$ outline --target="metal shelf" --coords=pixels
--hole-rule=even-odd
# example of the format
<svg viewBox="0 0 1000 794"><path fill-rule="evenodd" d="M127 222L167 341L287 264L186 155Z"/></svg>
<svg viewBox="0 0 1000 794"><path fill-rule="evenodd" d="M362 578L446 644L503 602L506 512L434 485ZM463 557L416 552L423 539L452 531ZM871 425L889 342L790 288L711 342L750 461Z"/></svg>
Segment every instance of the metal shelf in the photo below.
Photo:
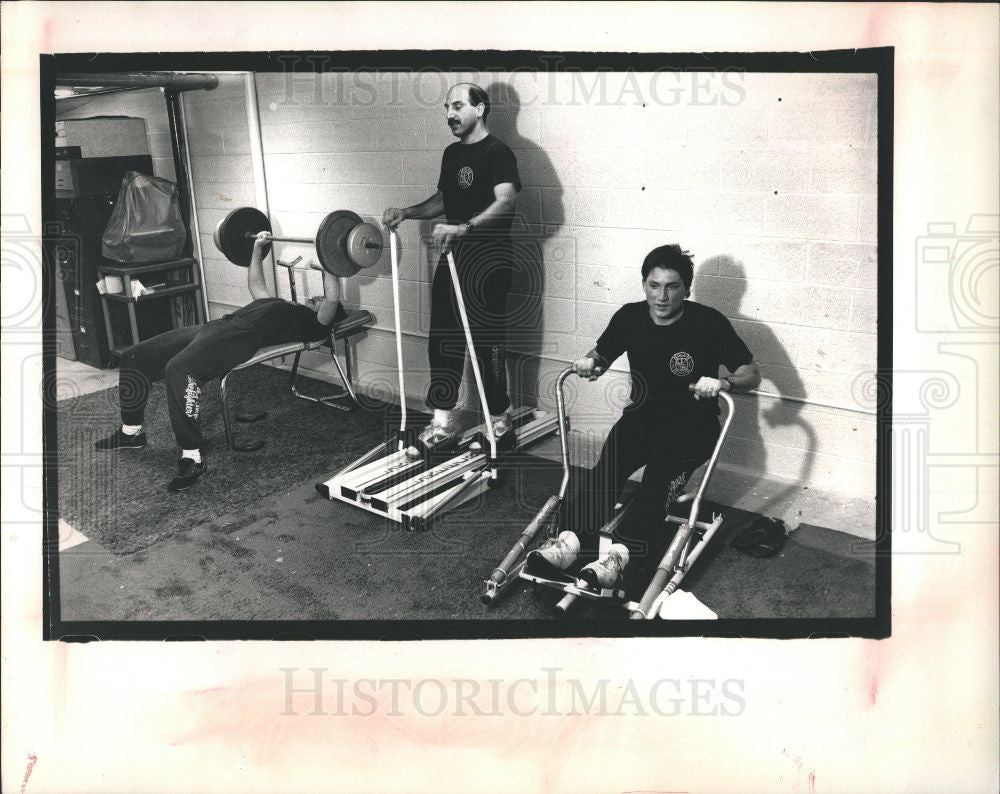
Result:
<svg viewBox="0 0 1000 794"><path fill-rule="evenodd" d="M190 284L177 285L179 286L159 288L149 293L134 298L121 294L107 294L103 297L116 302L129 303L135 303L142 302L154 299L190 293L200 289L200 285Z"/></svg>
<svg viewBox="0 0 1000 794"><path fill-rule="evenodd" d="M159 271L188 268L197 264L194 258L183 258L182 259L166 262L139 265L115 264L101 264L96 268L102 275L133 276Z"/></svg>

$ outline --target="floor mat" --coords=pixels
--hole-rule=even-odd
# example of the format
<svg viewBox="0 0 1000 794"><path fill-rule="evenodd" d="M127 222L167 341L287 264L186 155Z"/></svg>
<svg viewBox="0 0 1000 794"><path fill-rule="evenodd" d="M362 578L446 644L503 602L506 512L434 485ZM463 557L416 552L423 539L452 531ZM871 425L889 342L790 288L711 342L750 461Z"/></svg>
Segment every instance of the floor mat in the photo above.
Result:
<svg viewBox="0 0 1000 794"><path fill-rule="evenodd" d="M295 489L277 490L234 511L209 517L190 532L179 533L136 555L104 555L92 542L73 548L60 556L63 620L330 620L525 619L550 618L559 593L519 582L492 608L479 604L482 583L549 495L557 491L562 471L558 464L524 455L505 485L444 516L426 532L406 532L397 524L347 504L324 499L315 492L314 483L333 471L316 466ZM752 558L729 548L728 541L756 515L706 503L704 516L721 509L726 521L683 585L722 618L869 617L874 611L874 561L858 553L856 537L805 525L792 534L780 555L767 559ZM583 602L572 614L580 619L624 616L621 610Z"/></svg>
<svg viewBox="0 0 1000 794"><path fill-rule="evenodd" d="M119 423L117 387L58 403L58 503L60 516L78 530L115 554L129 554L223 516L240 513L247 505L269 495L286 492L311 479L319 471L334 471L354 460L384 438L393 421L384 404L365 399L363 406L351 414L294 398L288 390L288 372L260 365L236 373L230 380L230 400L269 411L262 422L250 424L234 423L238 437L255 436L267 441L263 449L252 453L235 453L226 448L217 380L206 386L202 399L202 422L208 471L191 489L179 494L166 493L166 485L175 473L179 452L169 425L163 382L153 385L144 423L149 443L145 449L104 452L94 451L93 442L111 433ZM299 390L309 394L330 392L330 384L302 377Z"/></svg>

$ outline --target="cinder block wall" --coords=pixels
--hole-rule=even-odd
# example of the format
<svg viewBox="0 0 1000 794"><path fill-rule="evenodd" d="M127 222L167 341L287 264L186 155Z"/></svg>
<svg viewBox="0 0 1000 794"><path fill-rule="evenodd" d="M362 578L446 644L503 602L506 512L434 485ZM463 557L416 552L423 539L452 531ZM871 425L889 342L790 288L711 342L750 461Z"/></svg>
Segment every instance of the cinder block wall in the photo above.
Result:
<svg viewBox="0 0 1000 794"><path fill-rule="evenodd" d="M56 120L87 118L97 116L123 116L145 119L149 153L153 160L154 175L176 182L165 97L159 89L142 90L86 97L64 99L56 101Z"/></svg>
<svg viewBox="0 0 1000 794"><path fill-rule="evenodd" d="M763 367L765 391L848 407L872 409L872 396L854 382L875 365L876 227L876 82L868 75L718 74L357 75L256 75L269 207L277 231L311 237L325 213L346 207L375 222L385 206L415 204L435 191L442 149L453 139L443 120L447 85L467 77L485 86L495 101L489 125L517 154L524 189L519 197L520 268L511 307L518 320L512 339L511 377L518 400L552 406L552 381L570 359L589 349L618 305L643 298L638 267L650 247L677 241L693 252L697 265L693 297L728 315ZM725 462L864 496L874 494L875 429L873 417L863 412L742 396ZM254 203L242 78L225 75L218 91L188 95L188 122L208 289L214 312L246 302L245 273L212 254L211 229L230 207ZM407 222L401 233L402 315L408 394L419 401L427 383L426 334L433 259L423 241L433 224ZM377 269L345 282L347 303L368 308L377 316L376 326L356 348L360 381L378 393L395 394L396 381L388 253ZM627 396L627 362L623 360L598 384L568 383L574 427L600 440ZM312 256L312 250L289 246L278 254ZM329 372L329 362L318 356L309 363L319 372ZM304 293L321 289L315 273Z"/></svg>

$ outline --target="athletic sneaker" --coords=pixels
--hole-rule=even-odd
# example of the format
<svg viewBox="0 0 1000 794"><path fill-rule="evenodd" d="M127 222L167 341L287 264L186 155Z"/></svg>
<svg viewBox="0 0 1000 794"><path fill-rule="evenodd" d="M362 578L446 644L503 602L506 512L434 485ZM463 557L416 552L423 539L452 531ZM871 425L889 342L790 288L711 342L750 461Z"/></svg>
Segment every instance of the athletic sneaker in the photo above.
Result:
<svg viewBox="0 0 1000 794"><path fill-rule="evenodd" d="M540 547L529 552L526 559L526 567L528 571L541 575L552 573L551 567L563 572L575 561L580 548L580 541L573 531L563 531L555 538L548 538Z"/></svg>
<svg viewBox="0 0 1000 794"><path fill-rule="evenodd" d="M516 446L516 435L513 429L511 416L506 412L503 416L493 421L492 427L494 435L496 439L498 452L508 452L513 450Z"/></svg>
<svg viewBox="0 0 1000 794"><path fill-rule="evenodd" d="M144 448L147 444L147 440L144 431L141 431L136 434L132 435L125 434L119 427L112 435L104 439L95 442L94 447L96 450L105 451L124 449L139 449Z"/></svg>
<svg viewBox="0 0 1000 794"><path fill-rule="evenodd" d="M454 425L447 427L432 423L423 429L418 437L418 441L425 447L431 450L446 449L456 444L458 439L458 434Z"/></svg>
<svg viewBox="0 0 1000 794"><path fill-rule="evenodd" d="M184 491L195 483L199 477L205 473L207 469L207 465L204 454L202 460L197 462L190 458L182 457L179 462L177 476L168 484L168 491L174 493Z"/></svg>
<svg viewBox="0 0 1000 794"><path fill-rule="evenodd" d="M588 587L594 589L608 589L613 588L619 583L623 571L629 560L629 552L626 546L616 542L610 548L607 554L596 561L584 566L580 571L577 584L582 587Z"/></svg>

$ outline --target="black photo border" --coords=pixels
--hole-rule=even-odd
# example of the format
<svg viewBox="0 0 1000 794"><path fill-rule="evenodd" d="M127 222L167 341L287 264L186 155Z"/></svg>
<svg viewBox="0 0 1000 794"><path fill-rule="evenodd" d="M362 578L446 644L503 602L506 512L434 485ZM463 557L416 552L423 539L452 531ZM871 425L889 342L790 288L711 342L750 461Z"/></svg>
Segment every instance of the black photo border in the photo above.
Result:
<svg viewBox="0 0 1000 794"><path fill-rule="evenodd" d="M217 71L288 72L290 61L301 74L355 68L402 71L437 68L446 71L651 71L656 70L821 73L875 73L878 81L877 293L876 460L875 616L870 618L724 619L707 621L557 620L512 620L148 621L63 621L60 612L57 416L53 399L45 400L43 419L43 639L68 642L120 640L377 640L547 638L570 637L737 637L782 639L854 637L879 639L891 636L891 401L892 389L893 47L799 53L674 53L378 50L321 52L109 53L47 54L40 56L41 187L43 220L55 217L55 173L54 164L55 80L58 73ZM43 257L43 395L55 395L55 268Z"/></svg>

